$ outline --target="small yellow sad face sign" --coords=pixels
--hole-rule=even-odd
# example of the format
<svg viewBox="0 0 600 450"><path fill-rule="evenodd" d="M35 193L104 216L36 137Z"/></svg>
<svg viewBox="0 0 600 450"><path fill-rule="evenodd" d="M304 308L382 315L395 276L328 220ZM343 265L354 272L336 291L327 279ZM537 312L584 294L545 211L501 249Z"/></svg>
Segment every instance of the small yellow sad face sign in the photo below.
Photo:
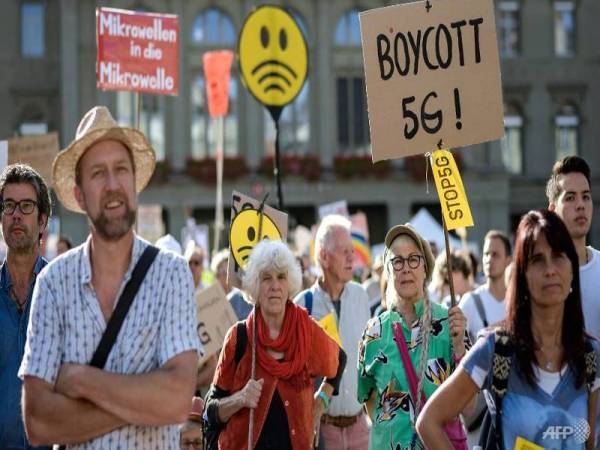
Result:
<svg viewBox="0 0 600 450"><path fill-rule="evenodd" d="M303 35L294 19L284 9L273 6L261 6L255 10L248 16L239 36L239 57L241 72L244 82L255 98L265 106L282 107L294 100L302 88L307 75L307 46Z"/></svg>
<svg viewBox="0 0 600 450"><path fill-rule="evenodd" d="M237 265L243 269L245 269L250 255L254 247L261 240L266 238L274 240L281 240L281 233L273 221L268 216L263 214L261 231L259 237L260 213L255 209L245 209L239 213L233 218L230 229L230 242L231 252Z"/></svg>

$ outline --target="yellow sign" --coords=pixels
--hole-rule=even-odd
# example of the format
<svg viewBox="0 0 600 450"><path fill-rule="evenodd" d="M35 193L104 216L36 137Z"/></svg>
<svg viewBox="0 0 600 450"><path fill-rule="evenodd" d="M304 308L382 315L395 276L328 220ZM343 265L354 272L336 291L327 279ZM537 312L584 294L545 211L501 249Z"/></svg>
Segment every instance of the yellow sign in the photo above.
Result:
<svg viewBox="0 0 600 450"><path fill-rule="evenodd" d="M322 318L318 322L319 324L328 335L342 348L342 344L341 339L338 332L336 320L332 312Z"/></svg>
<svg viewBox="0 0 600 450"><path fill-rule="evenodd" d="M282 107L293 101L300 91L307 76L308 62L307 46L303 35L297 24L290 14L280 7L266 5L258 7L247 18L239 36L239 59L242 78L248 89L257 100L267 107Z"/></svg>
<svg viewBox="0 0 600 450"><path fill-rule="evenodd" d="M517 437L515 444L514 450L545 450L544 447L540 446L521 437Z"/></svg>
<svg viewBox="0 0 600 450"><path fill-rule="evenodd" d="M230 231L230 242L231 252L238 266L245 269L249 257L254 247L261 240L266 238L276 240L282 240L281 233L271 218L267 214L262 213L262 225L260 225L261 215L256 209L245 209L236 215L232 221Z"/></svg>
<svg viewBox="0 0 600 450"><path fill-rule="evenodd" d="M451 152L444 150L436 150L431 157L432 163L432 168L446 226L449 231L460 227L466 227L473 226L473 220L465 191L460 174L455 161Z"/></svg>

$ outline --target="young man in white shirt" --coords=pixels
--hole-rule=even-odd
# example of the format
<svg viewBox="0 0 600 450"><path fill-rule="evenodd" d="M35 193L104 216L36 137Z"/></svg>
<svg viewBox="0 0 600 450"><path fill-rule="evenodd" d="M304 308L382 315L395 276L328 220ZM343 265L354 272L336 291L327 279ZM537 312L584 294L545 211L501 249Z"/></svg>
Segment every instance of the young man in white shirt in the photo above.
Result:
<svg viewBox="0 0 600 450"><path fill-rule="evenodd" d="M590 184L590 169L587 163L583 158L575 156L569 156L555 163L546 188L546 193L549 203L548 208L558 214L565 224L574 243L579 259L579 273L582 305L585 323L586 331L596 337L600 337L600 252L592 247L586 245L586 237L591 227L593 211L593 205Z"/></svg>
<svg viewBox="0 0 600 450"><path fill-rule="evenodd" d="M506 234L497 230L491 230L485 235L483 253L483 266L486 282L473 291L464 295L460 302L459 306L467 318L467 330L472 340L475 341L480 330L505 318L505 304L506 286L504 278L505 269L511 263L511 244Z"/></svg>

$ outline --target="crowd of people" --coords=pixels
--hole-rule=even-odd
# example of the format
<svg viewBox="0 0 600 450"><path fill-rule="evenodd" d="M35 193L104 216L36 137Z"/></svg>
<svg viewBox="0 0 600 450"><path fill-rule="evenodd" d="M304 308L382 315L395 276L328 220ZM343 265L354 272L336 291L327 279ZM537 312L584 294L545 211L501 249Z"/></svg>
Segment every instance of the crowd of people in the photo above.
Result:
<svg viewBox="0 0 600 450"><path fill-rule="evenodd" d="M25 163L7 166L0 176L0 209L7 256L0 269L0 449L48 449L55 444L71 449L277 449L376 450L492 448L598 449L598 405L600 337L600 252L585 244L593 213L589 166L581 157L568 157L555 163L547 184L548 203L522 217L512 243L507 233L490 229L483 242L481 273L476 256L464 248L440 253L410 224L395 224L386 234L383 254L376 257L369 277L357 280L349 219L338 215L325 216L316 230L313 261L296 253L286 242L265 240L254 247L243 273L241 289L227 284L228 249L215 252L208 265L208 252L191 240L184 248L169 234L152 245L134 233L138 195L149 180L155 165L154 152L142 132L119 126L105 107L95 107L84 116L70 145L54 160L52 186L64 208L87 216L91 232L85 242L75 248L65 236L59 240L59 255L48 263L41 254L41 241L53 208L46 181ZM239 321L230 328L220 351L197 361L204 351L197 332L195 295L211 281L220 284Z"/></svg>

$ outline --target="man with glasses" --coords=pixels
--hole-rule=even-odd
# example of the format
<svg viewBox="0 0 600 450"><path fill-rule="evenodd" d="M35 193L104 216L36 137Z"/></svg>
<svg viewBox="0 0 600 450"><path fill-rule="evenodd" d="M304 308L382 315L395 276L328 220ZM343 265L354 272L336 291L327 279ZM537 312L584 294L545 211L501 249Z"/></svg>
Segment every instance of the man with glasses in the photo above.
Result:
<svg viewBox="0 0 600 450"><path fill-rule="evenodd" d="M21 381L17 375L24 351L32 292L38 274L47 262L40 254L40 242L51 213L51 202L46 183L35 170L28 166L20 164L7 166L0 176L0 205L3 235L8 249L6 258L0 269L0 443L0 449L34 449L28 442L21 417Z"/></svg>
<svg viewBox="0 0 600 450"><path fill-rule="evenodd" d="M362 333L370 317L369 302L368 296L362 286L352 281L353 273L354 249L350 232L351 222L341 215L329 215L322 220L315 237L315 260L322 273L312 287L298 294L294 302L306 308L309 312L341 346L347 354L347 363L341 378L338 395L331 400L328 408L322 416L321 429L326 450L366 450L369 442L369 430L362 406L356 398L358 377L356 369L358 361L358 343L361 339ZM319 407L324 407L322 403L318 402Z"/></svg>

